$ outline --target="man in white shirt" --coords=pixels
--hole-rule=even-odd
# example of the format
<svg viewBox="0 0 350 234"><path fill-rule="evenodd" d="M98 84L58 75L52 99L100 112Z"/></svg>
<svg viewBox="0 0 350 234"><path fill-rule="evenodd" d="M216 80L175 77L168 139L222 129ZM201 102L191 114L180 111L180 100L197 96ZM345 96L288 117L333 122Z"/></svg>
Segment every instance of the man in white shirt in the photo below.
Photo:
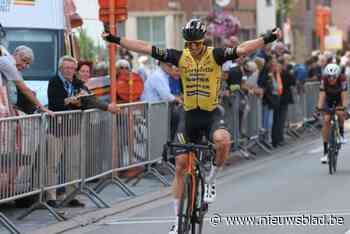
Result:
<svg viewBox="0 0 350 234"><path fill-rule="evenodd" d="M154 102L159 101L174 101L181 102L180 98L173 95L170 90L169 82L169 78L171 77L175 78L178 72L177 68L162 62L160 62L159 67L151 73L149 77L145 82L144 87L144 91L141 97L142 101Z"/></svg>
<svg viewBox="0 0 350 234"><path fill-rule="evenodd" d="M46 107L43 106L33 93L27 86L24 82L22 76L20 72L29 66L33 62L34 56L33 51L29 47L25 46L20 46L15 49L13 55L1 56L0 59L0 85L6 85L8 89L9 93L9 100L14 106L17 102L17 89L21 91L36 108L37 109L44 112L47 112L48 114L53 116L53 112L49 111Z"/></svg>

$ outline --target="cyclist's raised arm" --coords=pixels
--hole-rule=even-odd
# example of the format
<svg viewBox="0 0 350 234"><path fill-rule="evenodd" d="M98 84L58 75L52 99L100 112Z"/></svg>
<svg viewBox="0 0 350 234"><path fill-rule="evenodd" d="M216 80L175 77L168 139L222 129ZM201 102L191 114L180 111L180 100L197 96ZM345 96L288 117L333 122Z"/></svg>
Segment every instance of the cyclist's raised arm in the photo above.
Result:
<svg viewBox="0 0 350 234"><path fill-rule="evenodd" d="M256 51L256 50L264 47L265 45L274 41L281 38L281 32L279 28L276 28L272 30L268 30L262 37L247 41L242 43L237 47L236 52L238 56L244 56Z"/></svg>
<svg viewBox="0 0 350 234"><path fill-rule="evenodd" d="M178 67L178 63L180 59L182 52L174 49L165 49L156 47L145 42L140 40L133 40L116 36L113 35L108 32L103 32L101 36L105 40L109 42L118 44L127 49L135 52L150 55L154 58L161 61L166 63L170 63Z"/></svg>
<svg viewBox="0 0 350 234"><path fill-rule="evenodd" d="M152 51L152 45L140 40L133 40L125 38L122 38L118 36L115 36L108 32L103 32L101 35L103 39L111 43L115 43L131 51L148 55L151 55Z"/></svg>
<svg viewBox="0 0 350 234"><path fill-rule="evenodd" d="M262 36L262 37L244 42L237 47L233 48L215 48L213 52L214 53L214 57L217 63L217 64L221 65L227 61L237 59L238 57L247 55L257 50L258 49L263 48L265 45L278 39L281 37L281 33L279 29L277 28L272 31L269 31Z"/></svg>
<svg viewBox="0 0 350 234"><path fill-rule="evenodd" d="M325 87L324 80L325 79L321 78L320 85L320 89L318 101L318 106L317 104L318 109L322 109L324 107L326 96Z"/></svg>

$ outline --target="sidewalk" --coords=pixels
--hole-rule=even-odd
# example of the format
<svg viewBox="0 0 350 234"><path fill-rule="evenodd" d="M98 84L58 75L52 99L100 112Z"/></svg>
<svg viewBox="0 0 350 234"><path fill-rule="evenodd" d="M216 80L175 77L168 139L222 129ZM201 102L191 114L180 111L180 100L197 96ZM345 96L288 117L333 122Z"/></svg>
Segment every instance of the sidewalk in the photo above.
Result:
<svg viewBox="0 0 350 234"><path fill-rule="evenodd" d="M20 209L10 205L0 207L0 211L4 213L16 226L22 233L40 233L45 234L58 233L90 224L95 222L105 217L113 215L127 210L171 195L171 187L165 187L155 177L146 177L139 182L136 186L129 186L137 195L136 197L128 197L117 187L113 185L108 186L101 194L101 198L105 200L112 208L97 209L94 204L84 196L78 196L78 199L86 204L86 208L63 208L59 210L65 213L69 220L63 222L59 222L46 210L37 210L27 217L20 221L16 219L26 209ZM303 142L307 142L320 136L311 136L307 134L296 140L291 139L287 139L288 143L287 145L276 149L269 155L256 149L253 150L258 153L252 160L247 160L246 158L233 155L228 159L224 170L222 176L227 172L234 167L264 158L273 156L277 154L291 149L299 145ZM0 227L0 233L9 233L2 227ZM166 174L166 178L172 182L172 177Z"/></svg>

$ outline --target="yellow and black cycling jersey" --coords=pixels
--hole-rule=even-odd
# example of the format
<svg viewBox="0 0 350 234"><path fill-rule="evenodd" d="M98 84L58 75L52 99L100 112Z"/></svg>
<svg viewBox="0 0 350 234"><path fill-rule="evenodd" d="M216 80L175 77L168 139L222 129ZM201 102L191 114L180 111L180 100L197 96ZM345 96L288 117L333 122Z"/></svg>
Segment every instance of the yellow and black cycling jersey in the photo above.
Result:
<svg viewBox="0 0 350 234"><path fill-rule="evenodd" d="M213 111L218 105L221 75L221 66L225 61L234 60L237 58L236 48L220 48L206 47L203 55L199 61L196 61L191 55L189 50L187 49L180 51L173 49L162 49L154 47L152 49L152 57L161 61L175 65L180 69L180 74L184 99L184 107L185 111L200 109L206 111Z"/></svg>

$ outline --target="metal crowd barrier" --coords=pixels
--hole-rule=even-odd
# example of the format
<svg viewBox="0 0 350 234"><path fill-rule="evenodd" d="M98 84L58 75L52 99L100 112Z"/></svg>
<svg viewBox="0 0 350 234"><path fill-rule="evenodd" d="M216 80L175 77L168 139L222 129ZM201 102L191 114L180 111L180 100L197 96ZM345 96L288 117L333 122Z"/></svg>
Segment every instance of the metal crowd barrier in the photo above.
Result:
<svg viewBox="0 0 350 234"><path fill-rule="evenodd" d="M78 194L86 195L99 207L108 207L107 203L102 200L97 193L103 189L108 179L119 186L129 196L136 195L127 185L118 178L118 173L127 169L140 166L146 167L146 174L150 172L166 185L171 184L154 168L149 166L161 160L161 153L162 145L166 142L168 134L168 103L164 102L157 103L136 103L120 105L121 109L120 113L113 115L109 113L95 110L81 111L57 112L54 118L44 115L32 115L0 119L0 204L33 195L38 194L39 201L18 217L23 218L38 208L46 208L59 222L67 218L46 204L46 198L55 198L57 189L65 188L67 196L60 205L64 205ZM0 220L11 233L19 233L7 218L0 212ZM101 179L101 183L93 190L86 183L95 179ZM141 179L142 175L137 179Z"/></svg>
<svg viewBox="0 0 350 234"><path fill-rule="evenodd" d="M252 148L253 146L257 146L267 153L271 153L270 149L269 149L264 145L259 136L262 124L262 108L261 99L258 97L254 95L248 95L248 108L247 113L243 114L242 119L243 120L242 125L242 131L246 136L248 140L248 142L246 146L245 145L246 149ZM256 154L253 150L249 150L250 153Z"/></svg>
<svg viewBox="0 0 350 234"><path fill-rule="evenodd" d="M225 112L225 121L227 125L229 131L231 135L232 144L231 147L231 151L238 153L242 157L247 158L251 157L245 145L245 141L241 137L241 132L242 128L240 118L243 118L241 117L239 109L241 101L241 95L239 90L233 92L230 96L223 96L222 103L223 108L224 106Z"/></svg>
<svg viewBox="0 0 350 234"><path fill-rule="evenodd" d="M309 82L305 84L306 103L306 120L313 119L313 114L318 101L319 93L319 89L320 83L318 82Z"/></svg>
<svg viewBox="0 0 350 234"><path fill-rule="evenodd" d="M68 194L62 205L68 202L78 194L86 195L99 207L110 206L97 195L109 184L115 184L130 197L136 194L120 178L120 173L131 168L141 167L145 169L136 176L137 182L144 176L151 174L157 178L165 185L169 185L168 180L157 171L157 164L162 158L162 151L164 143L169 139L169 106L167 102L145 103L120 104L121 110L118 114L112 114L95 110L62 112L52 118L45 115L34 115L0 119L0 204L39 193L39 201L30 208L21 218L38 208L44 207L60 221L66 218L45 203L44 196L54 196L56 189L65 187ZM222 101L226 112L226 120L233 138L233 149L244 151L255 144L267 152L270 151L259 141L259 131L261 127L261 100L254 96L249 96L248 101L250 109L246 116L239 114L241 99L238 92ZM305 97L296 98L296 103L290 107L288 120L292 123L306 120L311 117L318 98L318 83L307 83L305 87L306 91ZM0 220L11 232L16 233L8 220L0 212ZM96 179L100 180L95 189L90 188L87 183ZM249 144L243 144L241 140L242 136L240 130L245 133Z"/></svg>
<svg viewBox="0 0 350 234"><path fill-rule="evenodd" d="M31 116L7 118L0 121L0 156L0 203L11 201L26 196L38 193L40 192L39 181L39 147L41 138L40 133L40 129L41 119L40 115L33 115Z"/></svg>
<svg viewBox="0 0 350 234"><path fill-rule="evenodd" d="M234 151L238 151L240 147L240 132L239 111L237 111L237 107L239 107L240 101L240 96L239 91L235 91L237 92L233 92L230 96L224 96L222 100L222 105L225 110L225 120L232 139L232 150Z"/></svg>
<svg viewBox="0 0 350 234"><path fill-rule="evenodd" d="M288 119L290 124L291 124L289 129L292 129L294 134L298 134L298 131L301 130L301 132L305 131L309 132L313 134L318 134L318 130L314 125L315 121L313 115L318 102L319 93L319 89L320 83L318 82L307 82L304 86L305 93L300 94L294 93L295 103L292 107L288 112Z"/></svg>
<svg viewBox="0 0 350 234"><path fill-rule="evenodd" d="M83 118L83 125L86 126L84 135L86 135L85 141L82 143L82 147L83 155L86 154L85 161L85 168L84 175L85 181L90 181L102 177L104 173L112 171L112 148L107 146L112 146L112 115L108 113L103 112L96 110L88 110L84 112Z"/></svg>
<svg viewBox="0 0 350 234"><path fill-rule="evenodd" d="M296 89L292 88L292 94L294 99L294 103L289 105L288 107L288 111L287 122L293 124L302 123L304 120L305 115L306 117L306 111L305 99L305 93L299 94L298 94Z"/></svg>

